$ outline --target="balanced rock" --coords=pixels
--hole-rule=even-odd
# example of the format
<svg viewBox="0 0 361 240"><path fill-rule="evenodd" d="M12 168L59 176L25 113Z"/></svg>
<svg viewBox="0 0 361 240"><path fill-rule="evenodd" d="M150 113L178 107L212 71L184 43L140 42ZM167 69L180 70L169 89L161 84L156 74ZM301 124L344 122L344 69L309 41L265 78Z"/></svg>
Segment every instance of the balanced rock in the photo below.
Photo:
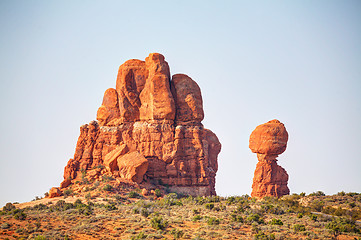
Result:
<svg viewBox="0 0 361 240"><path fill-rule="evenodd" d="M75 183L85 176L89 179L90 171L94 178L99 174L107 174L115 178L149 186L161 183L168 186L171 191L193 195L215 195L215 178L218 167L217 157L221 149L221 145L216 135L211 131L204 128L201 122L204 117L202 96L199 86L189 76L182 74L177 74L171 77L169 67L162 54L152 52L144 61L132 59L127 61L119 67L115 88L110 88L105 92L102 104L97 112L97 121L93 121L80 127L80 132L74 156L68 163L64 170L64 180L61 187L68 186ZM104 169L93 173L93 169Z"/></svg>
<svg viewBox="0 0 361 240"><path fill-rule="evenodd" d="M289 190L287 186L288 178L287 172L277 164L277 157L286 150L288 138L288 134L283 124L277 120L272 120L264 124L257 126L250 136L249 146L253 153L257 153L258 161L254 175L251 196L261 198L265 196L269 196L280 197L289 194Z"/></svg>

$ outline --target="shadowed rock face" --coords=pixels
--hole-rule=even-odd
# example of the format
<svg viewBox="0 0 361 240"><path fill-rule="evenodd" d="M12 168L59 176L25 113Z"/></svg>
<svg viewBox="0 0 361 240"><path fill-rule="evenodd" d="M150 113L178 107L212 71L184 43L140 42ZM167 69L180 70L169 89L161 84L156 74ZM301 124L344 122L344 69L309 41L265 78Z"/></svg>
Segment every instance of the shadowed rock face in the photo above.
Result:
<svg viewBox="0 0 361 240"><path fill-rule="evenodd" d="M288 178L287 172L277 164L277 157L286 150L288 138L288 134L283 124L277 120L272 120L264 124L257 126L250 136L249 146L253 153L257 153L258 161L254 175L251 196L261 198L265 196L269 196L280 197L289 194L289 190L287 186Z"/></svg>
<svg viewBox="0 0 361 240"><path fill-rule="evenodd" d="M120 178L142 184L155 184L160 183L169 185L170 190L193 195L215 195L215 176L218 168L217 157L221 149L217 136L209 130L204 128L201 122L204 118L202 97L200 89L196 82L186 75L182 74L176 74L171 78L168 64L162 55L157 53L152 53L144 61L138 60L129 60L122 64L119 68L115 89L111 88L105 92L102 104L97 113L97 120L80 127L80 134L73 159L70 159L64 171L64 182L60 185L65 187L79 180L84 172L89 179L98 179L105 174L110 174L115 178Z"/></svg>

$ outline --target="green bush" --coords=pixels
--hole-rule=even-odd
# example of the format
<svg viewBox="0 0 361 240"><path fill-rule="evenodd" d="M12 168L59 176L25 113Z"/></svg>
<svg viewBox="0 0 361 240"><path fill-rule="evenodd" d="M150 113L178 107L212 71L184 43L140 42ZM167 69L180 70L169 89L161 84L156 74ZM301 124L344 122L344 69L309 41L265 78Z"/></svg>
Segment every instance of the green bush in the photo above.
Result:
<svg viewBox="0 0 361 240"><path fill-rule="evenodd" d="M255 222L259 224L264 224L264 220L257 214L252 214L248 216L246 220L248 223L252 223Z"/></svg>
<svg viewBox="0 0 361 240"><path fill-rule="evenodd" d="M198 209L193 209L193 214L195 215L200 214L200 210Z"/></svg>
<svg viewBox="0 0 361 240"><path fill-rule="evenodd" d="M155 196L157 197L161 197L162 195L161 191L159 189L155 189Z"/></svg>
<svg viewBox="0 0 361 240"><path fill-rule="evenodd" d="M151 219L151 225L154 229L159 230L163 230L167 227L167 223L168 224L166 220L164 220L161 216L157 216Z"/></svg>
<svg viewBox="0 0 361 240"><path fill-rule="evenodd" d="M321 196L325 196L325 193L321 191L317 191L317 192L310 193L309 196L316 196L320 197Z"/></svg>
<svg viewBox="0 0 361 240"><path fill-rule="evenodd" d="M195 215L192 220L193 221L198 221L202 219L202 216L198 215Z"/></svg>
<svg viewBox="0 0 361 240"><path fill-rule="evenodd" d="M209 217L207 220L207 224L210 225L219 225L220 223L220 219L213 217Z"/></svg>
<svg viewBox="0 0 361 240"><path fill-rule="evenodd" d="M105 209L109 210L107 211L117 210L117 206L116 208L115 203L110 203L112 204L108 204L104 205Z"/></svg>
<svg viewBox="0 0 361 240"><path fill-rule="evenodd" d="M283 225L283 222L279 219L273 219L268 223L271 225Z"/></svg>
<svg viewBox="0 0 361 240"><path fill-rule="evenodd" d="M7 204L3 207L3 211L5 212L8 212L13 210L17 208L13 205L13 204L9 202L10 203L5 203Z"/></svg>
<svg viewBox="0 0 361 240"><path fill-rule="evenodd" d="M313 214L312 215L311 213L310 218L312 221L317 221L317 215Z"/></svg>
<svg viewBox="0 0 361 240"><path fill-rule="evenodd" d="M173 235L174 239L180 239L182 236L183 238L184 232L180 230L174 228L174 229L171 230L170 233L171 234Z"/></svg>
<svg viewBox="0 0 361 240"><path fill-rule="evenodd" d="M134 191L132 191L128 193L128 197L131 198L141 198L141 195Z"/></svg>
<svg viewBox="0 0 361 240"><path fill-rule="evenodd" d="M1 225L1 229L9 229L11 225L8 223L4 223Z"/></svg>
<svg viewBox="0 0 361 240"><path fill-rule="evenodd" d="M140 233L136 236L131 238L131 240L137 240L146 239L148 236L143 232L138 232Z"/></svg>
<svg viewBox="0 0 361 240"><path fill-rule="evenodd" d="M295 224L294 226L293 224L293 229L298 232L307 230L305 229L305 225L301 224Z"/></svg>
<svg viewBox="0 0 361 240"><path fill-rule="evenodd" d="M140 214L144 217L148 217L150 214L149 210L146 208L142 208L140 212Z"/></svg>
<svg viewBox="0 0 361 240"><path fill-rule="evenodd" d="M300 218L304 217L303 216L303 214L302 213L298 213L297 217Z"/></svg>
<svg viewBox="0 0 361 240"><path fill-rule="evenodd" d="M337 235L342 232L349 232L360 233L360 229L356 226L354 221L346 219L341 218L339 219L333 219L331 222L327 223L326 228L331 230L331 232L335 235Z"/></svg>
<svg viewBox="0 0 361 240"><path fill-rule="evenodd" d="M33 239L36 240L46 240L47 238L41 235L37 236Z"/></svg>
<svg viewBox="0 0 361 240"><path fill-rule="evenodd" d="M65 189L63 193L64 195L65 196L69 196L73 195L73 190L71 189L66 189L66 191Z"/></svg>
<svg viewBox="0 0 361 240"><path fill-rule="evenodd" d="M321 212L324 206L324 202L322 201L321 201L315 200L317 201L313 201L310 206L312 208L310 209L318 212Z"/></svg>
<svg viewBox="0 0 361 240"><path fill-rule="evenodd" d="M232 221L238 222L242 222L243 224L244 220L242 217L243 216L240 216L234 213L233 212L230 216Z"/></svg>
<svg viewBox="0 0 361 240"><path fill-rule="evenodd" d="M254 239L257 240L273 240L275 239L275 235L274 234L266 235L266 234L262 232L258 232L260 233L256 233L254 236Z"/></svg>
<svg viewBox="0 0 361 240"><path fill-rule="evenodd" d="M14 214L14 219L19 220L25 220L27 216L23 211L20 211Z"/></svg>
<svg viewBox="0 0 361 240"><path fill-rule="evenodd" d="M108 184L104 186L103 189L105 191L109 191L109 192L113 190L113 187L109 184Z"/></svg>
<svg viewBox="0 0 361 240"><path fill-rule="evenodd" d="M206 205L205 203L205 208L211 210L214 208L214 204L212 203L207 203Z"/></svg>

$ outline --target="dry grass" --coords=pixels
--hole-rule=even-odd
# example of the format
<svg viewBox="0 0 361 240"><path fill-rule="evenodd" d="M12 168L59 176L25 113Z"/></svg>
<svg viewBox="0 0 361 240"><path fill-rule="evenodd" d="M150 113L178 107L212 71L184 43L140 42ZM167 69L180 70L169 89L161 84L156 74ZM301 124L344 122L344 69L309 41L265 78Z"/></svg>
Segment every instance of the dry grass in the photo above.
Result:
<svg viewBox="0 0 361 240"><path fill-rule="evenodd" d="M360 227L354 222L361 205L361 194L325 196L304 196L296 195L286 196L280 199L268 198L257 200L248 196L224 198L220 197L188 197L178 198L176 194L170 194L158 199L154 196L132 198L128 197L130 191L141 191L133 189L122 188L122 191L113 192L105 191L99 185L98 190L79 192L76 196L51 199L44 199L22 204L16 204L16 209L8 209L10 205L0 213L0 239L7 239L337 239L361 239ZM341 216L326 215L321 212L329 206L348 210L336 212ZM331 223L338 224L342 227L347 219L349 228L331 228ZM15 215L20 213L25 215L25 219L15 219ZM85 198L88 193L95 196ZM319 209L320 200L323 206Z"/></svg>

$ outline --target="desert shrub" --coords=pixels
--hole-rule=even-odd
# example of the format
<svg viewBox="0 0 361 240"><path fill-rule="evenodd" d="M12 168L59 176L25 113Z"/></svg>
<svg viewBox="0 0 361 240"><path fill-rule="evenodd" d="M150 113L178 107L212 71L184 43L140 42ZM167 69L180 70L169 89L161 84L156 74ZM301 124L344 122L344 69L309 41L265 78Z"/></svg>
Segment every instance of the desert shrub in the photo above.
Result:
<svg viewBox="0 0 361 240"><path fill-rule="evenodd" d="M132 211L134 214L139 214L140 212L139 208L133 208Z"/></svg>
<svg viewBox="0 0 361 240"><path fill-rule="evenodd" d="M303 213L298 213L297 217L300 218L304 217L303 216Z"/></svg>
<svg viewBox="0 0 361 240"><path fill-rule="evenodd" d="M132 191L128 193L128 197L131 198L141 198L141 195L138 193L134 191Z"/></svg>
<svg viewBox="0 0 361 240"><path fill-rule="evenodd" d="M301 224L295 224L294 226L293 224L293 229L298 232L303 231L305 231L306 230L305 225Z"/></svg>
<svg viewBox="0 0 361 240"><path fill-rule="evenodd" d="M361 218L361 210L359 209L354 209L350 211L349 210L349 214L352 220L360 220Z"/></svg>
<svg viewBox="0 0 361 240"><path fill-rule="evenodd" d="M229 205L236 203L236 197L232 196L231 196L227 198L226 199L226 204Z"/></svg>
<svg viewBox="0 0 361 240"><path fill-rule="evenodd" d="M261 210L266 213L269 213L279 215L284 214L284 211L278 206L277 205L275 206L272 204L264 204L261 206Z"/></svg>
<svg viewBox="0 0 361 240"><path fill-rule="evenodd" d="M359 193L354 192L350 192L345 195L352 197L359 195L357 194Z"/></svg>
<svg viewBox="0 0 361 240"><path fill-rule="evenodd" d="M306 193L305 192L301 192L300 195L300 197L305 197L306 195Z"/></svg>
<svg viewBox="0 0 361 240"><path fill-rule="evenodd" d="M220 223L220 219L213 217L209 217L207 220L207 224L210 225L219 225Z"/></svg>
<svg viewBox="0 0 361 240"><path fill-rule="evenodd" d="M154 229L159 230L163 230L167 227L167 223L168 224L166 220L165 220L160 216L156 216L151 219L151 225Z"/></svg>
<svg viewBox="0 0 361 240"><path fill-rule="evenodd" d="M214 204L212 203L206 203L205 206L206 209L212 210L214 208Z"/></svg>
<svg viewBox="0 0 361 240"><path fill-rule="evenodd" d="M11 225L8 223L4 223L3 224L2 223L0 227L2 228L0 229L9 229Z"/></svg>
<svg viewBox="0 0 361 240"><path fill-rule="evenodd" d="M138 232L140 233L136 236L134 236L130 239L133 240L137 240L146 239L148 236L143 232Z"/></svg>
<svg viewBox="0 0 361 240"><path fill-rule="evenodd" d="M238 213L242 213L246 210L245 209L242 205L238 205L240 206L237 206L236 212Z"/></svg>
<svg viewBox="0 0 361 240"><path fill-rule="evenodd" d="M108 184L104 186L103 189L105 191L112 191L113 189L113 187L109 184Z"/></svg>
<svg viewBox="0 0 361 240"><path fill-rule="evenodd" d="M88 216L92 214L92 209L90 205L83 204L80 199L77 199L74 203L74 207L77 209L80 214L84 214L84 215Z"/></svg>
<svg viewBox="0 0 361 240"><path fill-rule="evenodd" d="M14 219L19 220L25 220L27 216L23 211L20 211L14 214Z"/></svg>
<svg viewBox="0 0 361 240"><path fill-rule="evenodd" d="M69 196L73 195L73 190L71 189L67 189L63 191L64 196Z"/></svg>
<svg viewBox="0 0 361 240"><path fill-rule="evenodd" d="M85 199L89 201L91 198L92 198L90 193L88 193L85 195Z"/></svg>
<svg viewBox="0 0 361 240"><path fill-rule="evenodd" d="M74 204L70 203L67 203L63 200L59 200L55 205L50 208L57 211L64 211L66 210L75 208Z"/></svg>
<svg viewBox="0 0 361 240"><path fill-rule="evenodd" d="M324 206L324 202L322 201L315 200L317 201L313 201L310 205L311 210L318 211L316 212L321 212Z"/></svg>
<svg viewBox="0 0 361 240"><path fill-rule="evenodd" d="M172 206L176 205L179 206L183 206L183 203L179 200L178 199L178 195L175 193L170 193L167 195L165 195L162 201L162 204L168 206Z"/></svg>
<svg viewBox="0 0 361 240"><path fill-rule="evenodd" d="M108 182L113 180L115 179L111 176L103 175L102 178L103 183L104 182Z"/></svg>
<svg viewBox="0 0 361 240"><path fill-rule="evenodd" d="M40 204L35 205L30 209L37 210L44 210L50 208L44 204L40 203Z"/></svg>
<svg viewBox="0 0 361 240"><path fill-rule="evenodd" d="M342 232L349 232L360 233L360 230L356 225L354 221L342 218L338 218L340 219L333 219L331 222L327 223L326 228L331 230L331 232L335 235L337 235L341 233Z"/></svg>
<svg viewBox="0 0 361 240"><path fill-rule="evenodd" d="M41 235L37 236L33 239L36 240L47 240L47 238Z"/></svg>
<svg viewBox="0 0 361 240"><path fill-rule="evenodd" d="M195 215L192 220L193 221L198 221L202 219L202 216L198 215Z"/></svg>
<svg viewBox="0 0 361 240"><path fill-rule="evenodd" d="M312 221L317 221L317 215L313 214L309 214L311 215L309 216Z"/></svg>
<svg viewBox="0 0 361 240"><path fill-rule="evenodd" d="M149 210L146 208L142 208L140 212L140 214L144 217L148 217L150 214Z"/></svg>
<svg viewBox="0 0 361 240"><path fill-rule="evenodd" d="M271 225L283 225L283 222L279 219L274 219L276 218L272 219L269 223Z"/></svg>
<svg viewBox="0 0 361 240"><path fill-rule="evenodd" d="M345 196L346 193L343 191L339 192L336 194L339 196Z"/></svg>
<svg viewBox="0 0 361 240"><path fill-rule="evenodd" d="M105 203L104 208L109 211L117 210L117 206L116 208L115 203L111 203L110 204L106 204Z"/></svg>
<svg viewBox="0 0 361 240"><path fill-rule="evenodd" d="M349 203L350 208L354 208L356 205L356 203L354 202L350 202L352 203Z"/></svg>
<svg viewBox="0 0 361 240"><path fill-rule="evenodd" d="M182 230L179 230L175 228L171 230L170 233L171 234L173 235L174 239L179 239L183 237L184 233Z"/></svg>
<svg viewBox="0 0 361 240"><path fill-rule="evenodd" d="M157 197L161 197L162 195L161 191L159 189L155 189L155 196Z"/></svg>
<svg viewBox="0 0 361 240"><path fill-rule="evenodd" d="M347 211L344 209L343 210L340 206L336 209L335 210L333 214L337 216L347 215L346 214Z"/></svg>
<svg viewBox="0 0 361 240"><path fill-rule="evenodd" d="M275 239L275 235L274 234L266 235L266 234L262 232L259 232L255 234L254 237L255 240L273 240Z"/></svg>
<svg viewBox="0 0 361 240"><path fill-rule="evenodd" d="M200 210L198 209L194 209L192 210L194 215L200 214Z"/></svg>
<svg viewBox="0 0 361 240"><path fill-rule="evenodd" d="M234 213L233 212L230 216L232 221L238 222L242 222L243 224L244 220L245 219L241 218L243 217Z"/></svg>
<svg viewBox="0 0 361 240"><path fill-rule="evenodd" d="M118 201L127 200L121 196L122 195L117 194L113 196L115 197L114 198Z"/></svg>
<svg viewBox="0 0 361 240"><path fill-rule="evenodd" d="M321 196L325 196L325 193L322 191L318 191L316 192L310 193L309 196L315 196L320 197Z"/></svg>
<svg viewBox="0 0 361 240"><path fill-rule="evenodd" d="M13 204L9 202L10 203L5 203L7 204L3 207L3 211L5 212L9 212L15 209L16 209L15 205L13 205Z"/></svg>
<svg viewBox="0 0 361 240"><path fill-rule="evenodd" d="M251 214L246 218L246 222L249 223L253 223L255 222L259 224L264 224L264 220L261 218L259 214Z"/></svg>
<svg viewBox="0 0 361 240"><path fill-rule="evenodd" d="M214 202L212 203L219 202L220 202L220 197L218 196L207 196L206 198L205 196L205 200L209 203L211 203Z"/></svg>

